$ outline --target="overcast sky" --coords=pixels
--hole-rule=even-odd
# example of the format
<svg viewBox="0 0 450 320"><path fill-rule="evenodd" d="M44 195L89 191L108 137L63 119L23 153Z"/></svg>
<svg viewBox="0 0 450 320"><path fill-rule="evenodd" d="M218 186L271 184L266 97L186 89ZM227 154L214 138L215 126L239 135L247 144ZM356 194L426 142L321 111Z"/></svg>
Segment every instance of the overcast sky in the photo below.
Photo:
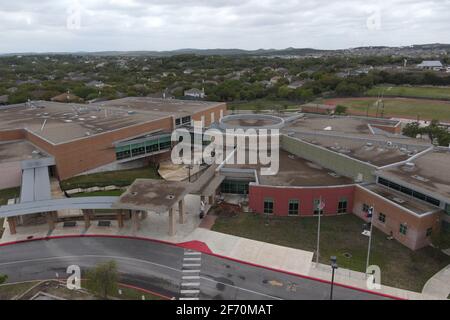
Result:
<svg viewBox="0 0 450 320"><path fill-rule="evenodd" d="M184 48L240 48L244 49L301 47L310 47L322 49L333 49L375 45L388 45L393 46L439 42L450 43L450 0L280 0L46 0L0 0L0 53L16 52L134 50L170 50Z"/></svg>

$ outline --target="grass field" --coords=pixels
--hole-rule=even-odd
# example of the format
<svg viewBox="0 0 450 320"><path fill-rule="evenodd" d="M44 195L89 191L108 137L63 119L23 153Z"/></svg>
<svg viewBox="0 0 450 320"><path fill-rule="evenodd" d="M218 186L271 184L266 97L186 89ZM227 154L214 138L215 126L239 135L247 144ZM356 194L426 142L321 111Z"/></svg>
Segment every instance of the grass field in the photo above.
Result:
<svg viewBox="0 0 450 320"><path fill-rule="evenodd" d="M429 100L421 99L393 98L384 98L384 117L400 117L412 119L417 119L418 116L421 120L430 120L437 119L441 121L450 121L450 101ZM339 98L326 100L325 103L347 106L347 112L351 114L362 115L377 116L377 105L376 107L377 98ZM381 106L378 110L378 116L381 117Z"/></svg>
<svg viewBox="0 0 450 320"><path fill-rule="evenodd" d="M62 286L52 285L54 286L47 286L44 291L49 294L54 295L69 300L88 300L97 299L92 293L74 290L70 290ZM119 284L118 286L122 293L116 292L110 297L114 299L125 300L142 300L143 295L145 300L162 300L165 299L155 294L140 291L140 290ZM10 300L24 293L31 288L39 283L39 281L10 284L5 284L0 286L0 300ZM87 285L85 279L82 282L82 288L86 289Z"/></svg>
<svg viewBox="0 0 450 320"><path fill-rule="evenodd" d="M382 273L382 283L388 285L420 292L427 280L444 267L450 263L450 257L437 250L430 247L416 251L412 251L395 241L389 241L384 234L376 230L373 237L371 263L380 266ZM241 214L234 217L219 216L212 230L216 231L289 247L312 251L316 251L317 223L317 218L271 218L269 226L265 226L265 218L259 215L247 214ZM322 263L329 264L330 256L337 256L340 267L363 272L365 268L367 253L368 238L361 234L363 221L354 215L346 215L335 217L326 217L322 219L321 230L320 259ZM346 253L351 254L351 258L344 257Z"/></svg>
<svg viewBox="0 0 450 320"><path fill-rule="evenodd" d="M28 282L13 284L4 284L0 286L0 300L10 300L19 295L23 293L38 283L40 282L38 281L30 281L32 282Z"/></svg>
<svg viewBox="0 0 450 320"><path fill-rule="evenodd" d="M111 196L118 196L122 195L125 191L126 190L112 190L110 191L102 191L81 193L73 194L72 197L92 197Z"/></svg>
<svg viewBox="0 0 450 320"><path fill-rule="evenodd" d="M370 96L379 96L384 90L384 96L399 97L424 98L435 99L450 100L450 87L435 87L413 86L378 86L369 90L366 94Z"/></svg>
<svg viewBox="0 0 450 320"><path fill-rule="evenodd" d="M227 103L229 110L258 110L256 109L263 110L269 110L276 109L277 106L282 108L289 109L298 109L300 104L292 101L286 100L277 100L259 99L255 100L246 102L231 102Z"/></svg>
<svg viewBox="0 0 450 320"><path fill-rule="evenodd" d="M0 205L4 205L8 203L6 202L10 199L14 198L19 197L20 193L20 187L16 187L18 188L12 188L0 190Z"/></svg>
<svg viewBox="0 0 450 320"><path fill-rule="evenodd" d="M102 187L110 185L123 186L127 186L133 183L136 179L140 178L147 179L160 179L156 167L149 167L127 170L105 172L87 175L78 176L71 178L67 180L61 181L61 186L62 190L67 190L79 188L89 188L95 186Z"/></svg>

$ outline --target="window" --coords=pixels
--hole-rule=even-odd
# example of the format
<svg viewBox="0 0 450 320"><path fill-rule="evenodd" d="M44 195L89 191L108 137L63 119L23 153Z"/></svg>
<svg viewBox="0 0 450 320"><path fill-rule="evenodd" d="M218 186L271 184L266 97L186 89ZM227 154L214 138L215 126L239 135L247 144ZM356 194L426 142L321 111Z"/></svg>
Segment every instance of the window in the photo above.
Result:
<svg viewBox="0 0 450 320"><path fill-rule="evenodd" d="M400 224L400 227L399 232L404 235L406 235L408 230L408 228L406 224Z"/></svg>
<svg viewBox="0 0 450 320"><path fill-rule="evenodd" d="M386 215L382 213L379 213L378 218L379 222L383 223L383 225L386 221Z"/></svg>
<svg viewBox="0 0 450 320"><path fill-rule="evenodd" d="M314 215L323 215L323 210L321 210L319 211L318 207L320 203L321 200L319 199L315 199L313 203L314 209Z"/></svg>
<svg viewBox="0 0 450 320"><path fill-rule="evenodd" d="M267 214L273 214L274 205L273 201L274 200L270 198L266 198L264 201L264 213Z"/></svg>
<svg viewBox="0 0 450 320"><path fill-rule="evenodd" d="M366 213L368 213L370 208L370 206L366 204L363 204L363 208L362 211Z"/></svg>
<svg viewBox="0 0 450 320"><path fill-rule="evenodd" d="M299 201L297 200L290 200L289 203L289 207L288 214L291 216L295 216L299 215Z"/></svg>
<svg viewBox="0 0 450 320"><path fill-rule="evenodd" d="M181 121L182 121L182 124L190 124L191 122L191 117L189 116L185 116L187 117L183 117Z"/></svg>
<svg viewBox="0 0 450 320"><path fill-rule="evenodd" d="M227 194L241 194L243 195L248 194L249 186L249 182L245 181L229 180L224 180L224 181L221 185L221 192Z"/></svg>
<svg viewBox="0 0 450 320"><path fill-rule="evenodd" d="M427 229L426 233L426 237L430 237L432 235L433 229L432 227L431 227Z"/></svg>
<svg viewBox="0 0 450 320"><path fill-rule="evenodd" d="M446 214L449 215L450 215L450 204L446 204L445 209Z"/></svg>
<svg viewBox="0 0 450 320"><path fill-rule="evenodd" d="M440 206L440 201L434 198L413 190L402 186L383 178L379 177L378 179L378 183L392 189L396 190L420 200L424 201L438 207Z"/></svg>
<svg viewBox="0 0 450 320"><path fill-rule="evenodd" d="M159 151L159 147L158 142L157 140L150 140L152 141L148 141L145 143L146 147L146 153L150 153Z"/></svg>
<svg viewBox="0 0 450 320"><path fill-rule="evenodd" d="M116 147L116 159L118 160L127 159L125 158L130 158L131 156L130 146L125 146L123 147Z"/></svg>
<svg viewBox="0 0 450 320"><path fill-rule="evenodd" d="M166 149L170 149L172 145L171 138L170 136L165 136L167 137L160 137L158 143L159 141L159 149L161 150Z"/></svg>
<svg viewBox="0 0 450 320"><path fill-rule="evenodd" d="M343 198L339 201L338 206L338 214L348 213L347 212L347 208L348 202L346 198Z"/></svg>
<svg viewBox="0 0 450 320"><path fill-rule="evenodd" d="M175 124L176 126L180 126L181 124L181 118L179 118L175 120Z"/></svg>

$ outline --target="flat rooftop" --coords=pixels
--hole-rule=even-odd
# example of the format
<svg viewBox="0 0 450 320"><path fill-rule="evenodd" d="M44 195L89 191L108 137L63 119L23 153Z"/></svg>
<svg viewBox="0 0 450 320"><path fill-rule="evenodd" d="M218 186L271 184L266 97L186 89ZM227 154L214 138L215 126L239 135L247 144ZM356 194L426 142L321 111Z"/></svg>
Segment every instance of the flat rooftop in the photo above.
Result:
<svg viewBox="0 0 450 320"><path fill-rule="evenodd" d="M289 130L309 132L322 131L352 134L372 134L369 125L373 125L390 126L394 127L399 123L397 121L386 119L367 118L361 117L339 116L325 116L309 114L305 114L303 117L293 122L284 129Z"/></svg>
<svg viewBox="0 0 450 320"><path fill-rule="evenodd" d="M186 182L177 182L160 180L146 179L137 179L118 200L113 206L115 208L120 208L124 209L149 211L161 214L166 213L180 201L189 191L189 184Z"/></svg>
<svg viewBox="0 0 450 320"><path fill-rule="evenodd" d="M253 169L257 171L259 181L260 185L309 187L328 186L349 185L354 183L353 180L339 175L332 171L299 157L292 155L284 150L280 150L279 155L280 166L279 171L275 176L265 176L260 174L260 169L265 166L257 165L250 165L226 164L224 168L245 169Z"/></svg>
<svg viewBox="0 0 450 320"><path fill-rule="evenodd" d="M49 156L41 150L35 146L28 142L23 140L17 141L0 142L0 163L13 162L25 160L37 159Z"/></svg>
<svg viewBox="0 0 450 320"><path fill-rule="evenodd" d="M37 101L30 104L19 104L0 108L0 130L17 129L26 129L54 144L62 143L73 140L148 122L156 121L170 117L181 117L194 114L200 111L208 109L222 103L149 98L127 98L91 104L60 103L45 101Z"/></svg>
<svg viewBox="0 0 450 320"><path fill-rule="evenodd" d="M404 194L376 184L367 185L363 186L365 188L379 195L384 198L388 199L393 202L419 215L421 215L432 212L435 212L439 210L437 208L415 199Z"/></svg>
<svg viewBox="0 0 450 320"><path fill-rule="evenodd" d="M303 141L326 148L331 151L348 156L355 159L380 167L408 160L412 156L430 147L431 145L414 140L409 139L378 137L373 136L364 138L356 137L340 137L336 135L322 134L296 133L289 135Z"/></svg>
<svg viewBox="0 0 450 320"><path fill-rule="evenodd" d="M434 151L428 152L411 162L413 165L401 165L378 171L379 176L393 181L405 185L405 183L417 188L417 191L423 190L432 196L434 194L438 194L446 198L450 199L450 149L446 148L436 148Z"/></svg>

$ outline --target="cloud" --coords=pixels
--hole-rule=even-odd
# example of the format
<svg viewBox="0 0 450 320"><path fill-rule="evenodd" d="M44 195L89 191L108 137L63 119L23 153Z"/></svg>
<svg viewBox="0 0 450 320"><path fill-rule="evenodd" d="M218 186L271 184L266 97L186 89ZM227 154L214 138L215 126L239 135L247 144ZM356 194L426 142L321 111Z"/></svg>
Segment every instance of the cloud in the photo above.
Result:
<svg viewBox="0 0 450 320"><path fill-rule="evenodd" d="M242 48L246 49L300 47L310 47L330 49L372 45L406 45L419 43L448 42L450 0L380 0L370 2L359 0L150 0L21 0L4 2L0 7L0 35L2 39L0 52L134 50L166 50L184 48Z"/></svg>

